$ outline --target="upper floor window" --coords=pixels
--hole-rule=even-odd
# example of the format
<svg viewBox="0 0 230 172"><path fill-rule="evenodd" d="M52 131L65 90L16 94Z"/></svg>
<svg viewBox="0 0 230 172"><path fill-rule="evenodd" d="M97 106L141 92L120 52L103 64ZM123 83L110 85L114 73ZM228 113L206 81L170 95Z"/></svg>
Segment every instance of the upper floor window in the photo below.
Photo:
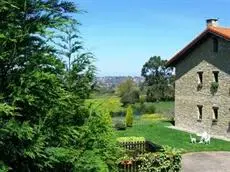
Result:
<svg viewBox="0 0 230 172"><path fill-rule="evenodd" d="M213 52L218 52L218 39L217 38L213 38Z"/></svg>
<svg viewBox="0 0 230 172"><path fill-rule="evenodd" d="M214 81L214 82L218 83L218 82L219 78L218 80L219 71L213 71Z"/></svg>
<svg viewBox="0 0 230 172"><path fill-rule="evenodd" d="M203 73L204 72L201 71L197 72L198 76L198 84L202 84L203 82Z"/></svg>

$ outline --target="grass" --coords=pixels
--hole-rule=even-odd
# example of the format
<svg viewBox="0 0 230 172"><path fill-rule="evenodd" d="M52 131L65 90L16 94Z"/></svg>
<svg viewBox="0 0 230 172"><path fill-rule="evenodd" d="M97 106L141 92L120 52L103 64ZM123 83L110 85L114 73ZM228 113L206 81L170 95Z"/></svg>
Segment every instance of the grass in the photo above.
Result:
<svg viewBox="0 0 230 172"><path fill-rule="evenodd" d="M148 104L153 104L156 108L156 113L160 113L163 114L172 113L172 112L174 108L174 102L172 101L169 101L165 102L161 102L147 103Z"/></svg>
<svg viewBox="0 0 230 172"><path fill-rule="evenodd" d="M160 120L159 116L154 117L149 115L145 116L135 116L134 124L132 128L128 128L124 131L116 131L118 137L134 136L139 137L145 137L147 141L148 139L154 143L161 145L166 145L180 149L183 149L183 152L190 152L211 151L230 151L230 142L225 141L217 139L211 139L211 145L198 144L194 144L190 143L189 133L173 129L166 127L172 124L169 122ZM88 105L92 104L93 106L97 106L103 109L111 112L115 112L124 111L125 109L120 102L120 98L115 96L104 96L86 100L86 104ZM154 103L146 103L149 104L153 104L156 108L156 114L162 114L165 116L170 116L173 111L174 106L174 102L156 102ZM114 117L113 122L120 120L124 120L124 117Z"/></svg>
<svg viewBox="0 0 230 172"><path fill-rule="evenodd" d="M122 103L120 102L120 98L116 96L112 96L109 94L110 95L105 95L97 97L96 97L86 100L86 105L94 104L92 105L97 106L101 105L100 106L100 108L101 108L108 111L112 112L116 112L125 111L126 108L124 107L122 107ZM158 113L166 115L171 115L172 111L173 113L174 106L174 102L170 101L166 102L162 102L146 103L144 104L150 105L154 105L156 108L156 113Z"/></svg>
<svg viewBox="0 0 230 172"><path fill-rule="evenodd" d="M152 141L154 143L161 145L166 145L180 149L182 149L182 152L191 152L210 151L230 151L230 142L225 141L217 139L211 139L211 144L200 144L198 143L194 144L190 143L189 133L177 130L176 130L166 127L171 125L170 122L164 121L150 121L146 120L136 119L134 124L132 128L128 128L124 131L116 131L118 137L125 137L129 136L144 137L148 140Z"/></svg>

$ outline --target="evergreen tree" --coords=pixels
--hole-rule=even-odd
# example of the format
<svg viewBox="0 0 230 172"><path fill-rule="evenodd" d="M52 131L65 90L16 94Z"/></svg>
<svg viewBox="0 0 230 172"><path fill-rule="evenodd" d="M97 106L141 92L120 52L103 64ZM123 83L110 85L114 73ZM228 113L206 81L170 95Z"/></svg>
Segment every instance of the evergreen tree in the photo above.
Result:
<svg viewBox="0 0 230 172"><path fill-rule="evenodd" d="M57 52L64 60L67 59L67 63L65 60L66 72L66 74L64 78L64 83L67 89L70 91L74 92L83 99L88 98L93 86L94 76L96 68L93 64L94 58L93 54L88 52L85 53L84 50L82 43L80 40L79 32L76 27L78 23L74 21L69 23L68 23L61 27L57 33L51 41L55 43Z"/></svg>
<svg viewBox="0 0 230 172"><path fill-rule="evenodd" d="M126 126L128 127L132 127L133 123L133 111L131 105L129 105L127 109L125 120L126 120Z"/></svg>
<svg viewBox="0 0 230 172"><path fill-rule="evenodd" d="M57 54L56 49L48 44L48 39L54 30L61 28L64 24L76 22L70 15L79 11L73 2L54 0L2 0L0 3L0 15L1 19L0 26L0 131L0 170L3 171L52 171L84 171L83 166L88 166L91 171L104 171L115 168L116 146L112 139L112 132L110 124L106 122L106 115L94 112L85 108L79 91L74 93L64 81L66 76L65 64ZM74 63L72 71L77 71L73 68L84 68L89 63ZM82 84L77 86L88 85L88 82L73 77L76 83L81 82Z"/></svg>

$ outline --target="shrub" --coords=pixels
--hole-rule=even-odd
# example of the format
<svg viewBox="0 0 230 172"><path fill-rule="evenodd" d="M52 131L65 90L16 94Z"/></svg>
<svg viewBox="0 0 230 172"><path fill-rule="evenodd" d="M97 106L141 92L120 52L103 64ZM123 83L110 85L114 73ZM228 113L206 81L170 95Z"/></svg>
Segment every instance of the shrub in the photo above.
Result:
<svg viewBox="0 0 230 172"><path fill-rule="evenodd" d="M143 113L152 114L156 112L156 108L153 104L149 103L147 104L146 104L143 106L144 110L143 108Z"/></svg>
<svg viewBox="0 0 230 172"><path fill-rule="evenodd" d="M133 136L129 137L118 137L117 140L119 142L132 142L141 141L145 141L145 138L143 137L138 137Z"/></svg>
<svg viewBox="0 0 230 172"><path fill-rule="evenodd" d="M118 117L125 116L125 112L126 114L125 110L121 110L119 111L111 111L110 114L112 117Z"/></svg>
<svg viewBox="0 0 230 172"><path fill-rule="evenodd" d="M143 113L150 114L154 114L156 112L156 108L155 108L154 104L150 103L142 103L144 104L140 103L137 103L132 106L134 110L134 112L136 115L145 114Z"/></svg>
<svg viewBox="0 0 230 172"><path fill-rule="evenodd" d="M146 99L144 95L141 95L139 99L140 104L145 104L143 103L147 100Z"/></svg>
<svg viewBox="0 0 230 172"><path fill-rule="evenodd" d="M126 114L126 126L128 127L132 127L133 123L133 111L131 106L128 106Z"/></svg>
<svg viewBox="0 0 230 172"><path fill-rule="evenodd" d="M120 120L121 121L118 121L116 122L114 127L118 130L126 130L126 126L124 122Z"/></svg>
<svg viewBox="0 0 230 172"><path fill-rule="evenodd" d="M139 103L134 103L136 104L132 105L133 109L135 115L140 115L144 112L143 111L145 104Z"/></svg>
<svg viewBox="0 0 230 172"><path fill-rule="evenodd" d="M140 155L137 157L137 161L140 161L140 165L138 165L138 171L145 172L153 171L164 172L168 171L175 172L179 172L181 168L181 156L180 151L167 147L161 152L151 153L147 153Z"/></svg>
<svg viewBox="0 0 230 172"><path fill-rule="evenodd" d="M210 90L213 96L217 91L219 86L220 85L216 82L212 82L211 85Z"/></svg>
<svg viewBox="0 0 230 172"><path fill-rule="evenodd" d="M122 103L124 104L122 105L133 104L139 101L139 94L140 94L138 90L134 89L136 90L131 90L123 95L121 98L121 103Z"/></svg>

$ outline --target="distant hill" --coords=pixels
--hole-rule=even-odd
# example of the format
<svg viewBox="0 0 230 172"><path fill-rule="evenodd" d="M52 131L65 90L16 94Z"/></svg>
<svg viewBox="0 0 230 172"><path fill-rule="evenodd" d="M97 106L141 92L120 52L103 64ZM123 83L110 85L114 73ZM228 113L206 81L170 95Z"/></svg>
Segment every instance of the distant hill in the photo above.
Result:
<svg viewBox="0 0 230 172"><path fill-rule="evenodd" d="M132 76L134 77L128 76L105 76L103 77L96 77L97 84L100 85L101 85L108 88L114 88L122 82L128 79L128 78L132 78L132 79L135 83L139 84L143 82L144 82L144 78L139 76Z"/></svg>

